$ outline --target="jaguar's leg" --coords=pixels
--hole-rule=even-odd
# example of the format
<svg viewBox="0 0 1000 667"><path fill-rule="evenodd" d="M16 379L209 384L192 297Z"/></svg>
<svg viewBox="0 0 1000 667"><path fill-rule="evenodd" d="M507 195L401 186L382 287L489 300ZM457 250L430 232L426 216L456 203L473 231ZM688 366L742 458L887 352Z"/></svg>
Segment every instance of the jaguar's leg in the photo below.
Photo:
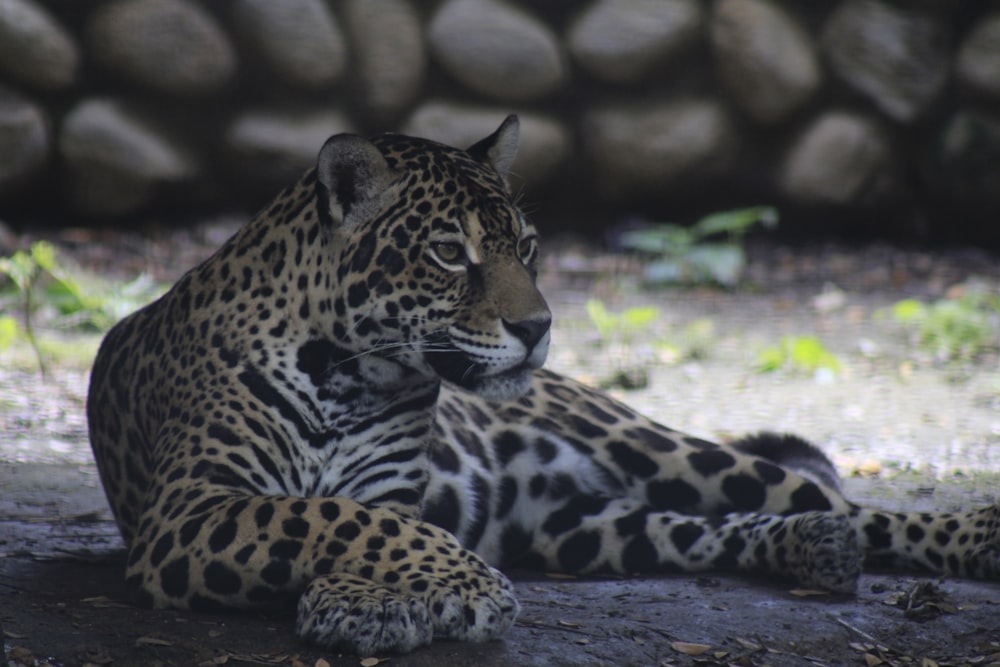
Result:
<svg viewBox="0 0 1000 667"><path fill-rule="evenodd" d="M874 567L930 570L934 572L975 579L1000 580L1000 504L978 510L952 513L918 512L895 513L859 508L854 513L854 520L865 548L866 562Z"/></svg>
<svg viewBox="0 0 1000 667"><path fill-rule="evenodd" d="M663 573L694 572L716 569L760 573L792 578L801 585L842 592L854 592L861 567L862 558L855 531L847 515L824 512L809 512L788 516L753 513L735 513L714 519L656 510L627 498L605 499L579 495L548 515L536 530L528 531L514 522L508 526L502 539L511 565L575 573Z"/></svg>
<svg viewBox="0 0 1000 667"><path fill-rule="evenodd" d="M497 637L510 627L519 609L509 581L439 527L401 517L389 509L365 507L348 499L233 495L232 491L199 486L167 488L142 516L130 549L126 582L137 601L148 606L194 608L254 608L299 595L305 589L299 603L298 634L320 645L344 647L363 653L408 650L435 637L481 640Z"/></svg>

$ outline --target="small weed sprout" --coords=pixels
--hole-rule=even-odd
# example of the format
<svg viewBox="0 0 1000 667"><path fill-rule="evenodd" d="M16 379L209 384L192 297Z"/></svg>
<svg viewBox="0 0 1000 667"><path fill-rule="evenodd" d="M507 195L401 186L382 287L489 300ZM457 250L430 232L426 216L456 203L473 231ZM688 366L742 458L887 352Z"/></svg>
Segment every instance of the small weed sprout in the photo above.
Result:
<svg viewBox="0 0 1000 667"><path fill-rule="evenodd" d="M741 243L752 225L759 223L766 228L774 228L778 222L778 212L774 207L757 206L738 210L714 213L703 218L690 227L673 224L657 224L645 229L623 233L619 241L624 248L647 254L652 258L644 270L644 280L652 285L685 284L712 282L728 287L734 286L740 280L746 265L746 255ZM718 236L725 237L722 241L707 240Z"/></svg>
<svg viewBox="0 0 1000 667"><path fill-rule="evenodd" d="M817 377L839 373L842 367L840 360L815 336L805 335L801 336L784 336L777 345L767 347L758 354L756 369L760 372L770 372L782 370L813 375Z"/></svg>
<svg viewBox="0 0 1000 667"><path fill-rule="evenodd" d="M27 250L19 250L9 257L0 259L0 277L5 276L10 284L4 285L0 281L0 304L12 303L20 313L20 319L10 315L0 315L0 353L22 338L27 341L34 353L40 373L46 378L47 366L37 333L42 323L48 328L103 333L122 317L162 294L163 288L144 275L129 283L110 287L97 279L68 269L60 263L55 247L46 241L38 241Z"/></svg>
<svg viewBox="0 0 1000 667"><path fill-rule="evenodd" d="M660 310L652 306L642 306L626 309L618 313L610 312L602 301L592 298L586 305L586 310L598 333L602 345L607 348L616 365L613 373L599 384L606 388L617 386L626 389L639 389L648 385L648 371L650 361L671 364L687 359L703 358L709 353L714 333L714 326L711 320L704 318L697 319L671 335L654 334L653 327L660 318Z"/></svg>
<svg viewBox="0 0 1000 667"><path fill-rule="evenodd" d="M961 290L961 296L925 303L915 299L904 299L893 305L890 310L892 319L906 328L919 346L929 351L940 361L972 361L986 351L1000 347L1000 337L998 333L998 321L1000 317L1000 296L983 290Z"/></svg>

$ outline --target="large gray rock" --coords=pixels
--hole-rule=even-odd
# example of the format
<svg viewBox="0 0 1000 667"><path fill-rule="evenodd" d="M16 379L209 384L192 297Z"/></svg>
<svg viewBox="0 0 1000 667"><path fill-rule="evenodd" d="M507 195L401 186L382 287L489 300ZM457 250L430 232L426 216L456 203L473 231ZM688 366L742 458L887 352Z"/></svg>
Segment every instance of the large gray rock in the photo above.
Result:
<svg viewBox="0 0 1000 667"><path fill-rule="evenodd" d="M1000 12L995 12L980 20L964 40L959 50L955 65L955 72L959 81L967 87L996 101L1000 99Z"/></svg>
<svg viewBox="0 0 1000 667"><path fill-rule="evenodd" d="M223 146L230 163L230 170L239 177L251 179L254 185L265 189L268 196L272 194L271 190L283 187L300 176L303 171L314 166L320 149L326 140L332 135L353 130L345 115L335 110L305 111L293 111L270 109L257 109L243 112L233 120L223 134Z"/></svg>
<svg viewBox="0 0 1000 667"><path fill-rule="evenodd" d="M695 44L703 29L704 21L701 3L697 0L596 0L583 10L570 25L567 38L569 50L581 67L596 78L615 83L633 83L654 72L675 56L686 51Z"/></svg>
<svg viewBox="0 0 1000 667"><path fill-rule="evenodd" d="M58 138L58 149L66 169L67 186L72 203L78 211L95 216L116 216L134 213L151 202L162 187L194 181L199 172L196 161L177 148L175 143L139 113L120 102L106 99L90 99L80 103L65 116Z"/></svg>
<svg viewBox="0 0 1000 667"><path fill-rule="evenodd" d="M951 22L925 6L911 7L908 3L892 4L878 0L844 0L827 19L822 32L822 45L831 68L843 81L873 101L880 110L890 118L901 123L911 123L920 119L944 90L949 77L952 35Z"/></svg>
<svg viewBox="0 0 1000 667"><path fill-rule="evenodd" d="M659 103L645 103L604 108L585 112L581 122L581 141L590 163L594 182L609 195L640 194L667 194L670 188L683 187L717 175L730 167L737 150L737 136L732 121L721 104L713 100L693 98Z"/></svg>
<svg viewBox="0 0 1000 667"><path fill-rule="evenodd" d="M891 149L886 138L885 129L874 119L851 113L835 111L825 113L810 123L792 143L779 169L778 182L780 188L792 201L812 205L838 205L863 204L876 199L893 185L896 178Z"/></svg>
<svg viewBox="0 0 1000 667"><path fill-rule="evenodd" d="M237 63L235 53L226 35L211 16L198 5L182 0L117 0L95 9L86 26L87 43L93 58L107 70L130 82L161 92L182 96L206 94L220 90L234 75Z"/></svg>
<svg viewBox="0 0 1000 667"><path fill-rule="evenodd" d="M452 76L471 90L494 99L509 101L526 101L544 97L561 87L566 81L565 60L556 36L539 20L510 3L499 0L445 0L431 19L428 36L432 53L441 66Z"/></svg>
<svg viewBox="0 0 1000 667"><path fill-rule="evenodd" d="M29 0L0 0L0 74L28 87L44 91L57 91L67 88L75 82L78 70L79 58L77 46L68 32L42 7Z"/></svg>
<svg viewBox="0 0 1000 667"><path fill-rule="evenodd" d="M424 81L427 59L420 18L413 6L406 0L346 0L343 5L345 19L353 39L359 93L364 107L381 123L394 118L411 104L420 92Z"/></svg>
<svg viewBox="0 0 1000 667"><path fill-rule="evenodd" d="M401 132L426 138L450 145L465 148L495 131L509 112L505 109L462 105L439 101L431 101L418 108L404 125ZM539 185L555 174L555 170L567 160L571 153L571 136L567 128L552 117L533 113L519 113L520 128L518 153L510 177L511 183L516 187L521 184L531 187Z"/></svg>
<svg viewBox="0 0 1000 667"><path fill-rule="evenodd" d="M320 90L332 86L342 75L346 67L347 51L343 35L333 15L322 0L297 0L293 2L269 0L235 0L231 6L233 21L242 45L283 82L309 90Z"/></svg>
<svg viewBox="0 0 1000 667"><path fill-rule="evenodd" d="M814 97L822 82L821 69L810 36L800 24L783 10L767 0L723 0L716 5L711 25L711 40L716 59L719 77L737 105L761 124L776 124L786 119L802 108Z"/></svg>
<svg viewBox="0 0 1000 667"><path fill-rule="evenodd" d="M51 140L46 114L41 108L24 97L4 86L0 85L0 166L0 196L14 192L38 172L45 163L49 155Z"/></svg>

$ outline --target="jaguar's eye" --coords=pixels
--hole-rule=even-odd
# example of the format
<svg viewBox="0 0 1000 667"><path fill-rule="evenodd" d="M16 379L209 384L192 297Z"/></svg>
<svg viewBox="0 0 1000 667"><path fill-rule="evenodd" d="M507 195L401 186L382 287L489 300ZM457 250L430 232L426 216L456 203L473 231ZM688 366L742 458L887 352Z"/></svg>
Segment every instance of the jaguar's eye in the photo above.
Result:
<svg viewBox="0 0 1000 667"><path fill-rule="evenodd" d="M529 236L521 239L518 243L517 248L518 257L522 262L527 263L532 259L536 249L537 243L537 237L533 236Z"/></svg>
<svg viewBox="0 0 1000 667"><path fill-rule="evenodd" d="M465 252L464 248L461 244L454 242L439 242L432 245L433 251L442 262L452 264L456 264L465 263Z"/></svg>

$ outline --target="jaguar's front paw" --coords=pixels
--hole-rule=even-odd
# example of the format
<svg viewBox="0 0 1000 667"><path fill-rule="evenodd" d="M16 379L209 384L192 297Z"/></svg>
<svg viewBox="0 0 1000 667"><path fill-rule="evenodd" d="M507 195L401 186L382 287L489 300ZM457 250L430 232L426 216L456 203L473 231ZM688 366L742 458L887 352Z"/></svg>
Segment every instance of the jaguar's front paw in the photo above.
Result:
<svg viewBox="0 0 1000 667"><path fill-rule="evenodd" d="M789 545L788 560L792 576L796 577L803 586L822 589L840 593L854 593L862 570L863 556L855 530L847 516L829 513L813 512L790 517L790 533L794 541Z"/></svg>
<svg viewBox="0 0 1000 667"><path fill-rule="evenodd" d="M421 599L396 593L367 580L347 574L323 576L312 581L301 597L298 605L296 633L305 641L327 648L343 648L364 656L390 652L407 652L431 642L434 630L427 607Z"/></svg>

